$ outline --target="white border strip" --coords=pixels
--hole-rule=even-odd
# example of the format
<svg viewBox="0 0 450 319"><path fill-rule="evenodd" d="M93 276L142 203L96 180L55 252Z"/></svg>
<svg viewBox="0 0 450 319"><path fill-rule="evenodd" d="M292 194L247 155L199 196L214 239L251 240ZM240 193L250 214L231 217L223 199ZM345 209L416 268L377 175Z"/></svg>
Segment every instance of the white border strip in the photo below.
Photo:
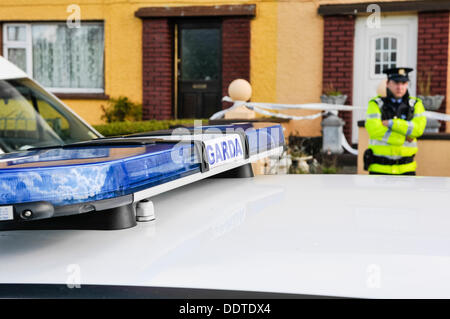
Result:
<svg viewBox="0 0 450 319"><path fill-rule="evenodd" d="M263 152L252 156L248 159L243 160L226 164L210 170L204 173L198 173L194 174L172 181L134 193L133 196L133 203L143 200L174 189L212 176L221 173L258 160L264 158L277 155L278 157L283 151L283 146Z"/></svg>

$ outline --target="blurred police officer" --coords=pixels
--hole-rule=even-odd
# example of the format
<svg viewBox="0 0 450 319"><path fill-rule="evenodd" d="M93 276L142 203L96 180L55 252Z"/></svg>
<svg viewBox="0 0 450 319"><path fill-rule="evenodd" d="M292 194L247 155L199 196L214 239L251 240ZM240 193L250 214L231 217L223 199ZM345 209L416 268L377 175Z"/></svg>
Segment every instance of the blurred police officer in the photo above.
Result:
<svg viewBox="0 0 450 319"><path fill-rule="evenodd" d="M366 170L371 174L404 175L415 175L416 167L416 163L413 158L417 152L417 138L423 134L426 124L425 110L422 101L418 98L410 96L408 90L408 85L409 79L408 75L413 69L404 67L387 69L383 73L387 74L386 97L377 96L369 101L365 125L369 135L369 148L364 154L364 165Z"/></svg>

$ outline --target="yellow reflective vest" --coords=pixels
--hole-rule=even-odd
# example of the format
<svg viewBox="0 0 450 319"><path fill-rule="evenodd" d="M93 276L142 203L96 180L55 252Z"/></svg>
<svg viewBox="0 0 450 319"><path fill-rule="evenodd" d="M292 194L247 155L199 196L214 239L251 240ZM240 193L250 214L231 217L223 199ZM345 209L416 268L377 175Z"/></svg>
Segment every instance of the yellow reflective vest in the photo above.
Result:
<svg viewBox="0 0 450 319"><path fill-rule="evenodd" d="M375 156L381 156L393 160L397 160L403 157L409 157L417 154L417 138L423 134L426 124L425 110L422 101L418 98L409 96L409 106L414 106L414 117L409 121L402 119L396 118L389 120L388 128L382 124L382 111L383 101L379 95L369 101L365 123L365 127L369 135L369 147ZM418 164L414 161L410 163L398 165L371 164L368 168L369 172L374 172L388 174L401 174L415 171ZM413 138L412 142L407 142L406 137Z"/></svg>

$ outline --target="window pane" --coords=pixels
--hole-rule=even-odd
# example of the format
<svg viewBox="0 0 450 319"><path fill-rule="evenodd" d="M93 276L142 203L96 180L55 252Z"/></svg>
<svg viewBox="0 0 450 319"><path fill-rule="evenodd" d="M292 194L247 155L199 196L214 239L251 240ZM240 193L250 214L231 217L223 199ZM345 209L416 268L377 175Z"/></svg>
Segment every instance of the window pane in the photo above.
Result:
<svg viewBox="0 0 450 319"><path fill-rule="evenodd" d="M381 73L380 70L380 64L376 64L375 67L375 74L380 74Z"/></svg>
<svg viewBox="0 0 450 319"><path fill-rule="evenodd" d="M395 38L392 38L391 41L391 47L392 49L396 49L396 45L397 41Z"/></svg>
<svg viewBox="0 0 450 319"><path fill-rule="evenodd" d="M23 95L22 91L15 86L15 82L0 81L0 137L4 148L8 151L14 151L28 148L32 146L47 146L47 142L57 144L58 138L51 134L49 134L48 127L43 121L41 117L37 114L29 96ZM40 142L44 143L41 145Z"/></svg>
<svg viewBox="0 0 450 319"><path fill-rule="evenodd" d="M392 64L391 63L390 68L396 68L396 64L394 64L396 63Z"/></svg>
<svg viewBox="0 0 450 319"><path fill-rule="evenodd" d="M8 48L8 60L15 64L17 66L25 72L26 72L26 49L22 48Z"/></svg>
<svg viewBox="0 0 450 319"><path fill-rule="evenodd" d="M386 49L384 50L389 49L389 38L383 38L383 45L384 43L383 48Z"/></svg>
<svg viewBox="0 0 450 319"><path fill-rule="evenodd" d="M41 116L44 118L47 123L53 130L58 135L65 140L70 137L70 128L69 123L66 118L54 109L47 101L39 99L37 102L38 110Z"/></svg>
<svg viewBox="0 0 450 319"><path fill-rule="evenodd" d="M26 41L26 30L25 26L8 26L7 29L7 40L10 41Z"/></svg>
<svg viewBox="0 0 450 319"><path fill-rule="evenodd" d="M380 62L380 54L378 51L376 54L375 60L376 62Z"/></svg>
<svg viewBox="0 0 450 319"><path fill-rule="evenodd" d="M375 64L381 64L375 67L375 73L380 74L386 69L391 67L395 67L397 60L397 52L396 47L397 41L395 38L386 37L380 38L376 40L376 48L378 49L375 53ZM381 44L381 49L380 47Z"/></svg>
<svg viewBox="0 0 450 319"><path fill-rule="evenodd" d="M391 55L391 62L396 62L396 52L392 52Z"/></svg>
<svg viewBox="0 0 450 319"><path fill-rule="evenodd" d="M220 72L220 29L182 29L181 34L181 58L182 62L181 67L182 80L202 80L206 81L211 80L217 80Z"/></svg>
<svg viewBox="0 0 450 319"><path fill-rule="evenodd" d="M35 79L47 87L56 88L92 88L99 89L103 88L103 78L104 74L103 61L104 44L102 24L84 24L79 28L69 28L64 24L37 24L32 26L33 54L33 75Z"/></svg>

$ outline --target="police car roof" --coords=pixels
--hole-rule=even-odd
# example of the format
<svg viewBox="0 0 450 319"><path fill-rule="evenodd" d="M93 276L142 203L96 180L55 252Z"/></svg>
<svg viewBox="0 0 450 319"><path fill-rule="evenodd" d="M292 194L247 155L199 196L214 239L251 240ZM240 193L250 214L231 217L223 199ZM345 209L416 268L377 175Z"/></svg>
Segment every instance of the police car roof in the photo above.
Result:
<svg viewBox="0 0 450 319"><path fill-rule="evenodd" d="M249 179L208 179L153 197L157 219L126 230L109 232L95 231L23 231L0 232L0 258L1 262L0 283L25 284L66 284L75 264L79 270L82 285L108 285L219 289L353 297L420 297L450 298L450 254L448 250L450 242L450 215L444 210L430 210L430 202L435 207L446 207L450 185L449 178L333 175L278 175L274 176L259 176Z"/></svg>
<svg viewBox="0 0 450 319"><path fill-rule="evenodd" d="M28 75L23 71L5 58L0 56L0 80L14 79L21 78L28 78Z"/></svg>

